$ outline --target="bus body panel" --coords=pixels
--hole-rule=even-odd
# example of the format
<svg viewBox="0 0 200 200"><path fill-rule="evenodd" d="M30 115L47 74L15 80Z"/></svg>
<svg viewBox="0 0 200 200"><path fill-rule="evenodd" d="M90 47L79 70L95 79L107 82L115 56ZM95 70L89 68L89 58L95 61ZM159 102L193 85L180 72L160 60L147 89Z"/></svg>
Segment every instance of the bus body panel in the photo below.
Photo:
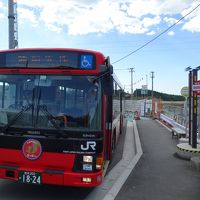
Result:
<svg viewBox="0 0 200 200"><path fill-rule="evenodd" d="M41 156L36 160L31 161L26 158L21 150L4 149L0 149L1 157L1 161L0 165L6 165L15 167L27 166L25 167L30 168L32 167L39 170L49 169L56 170L56 169L61 170L72 171L73 167L73 164L75 160L75 154L71 154L67 153L67 154L62 153L43 152Z"/></svg>
<svg viewBox="0 0 200 200"><path fill-rule="evenodd" d="M117 116L113 115L113 94L107 94L102 89L101 110L101 130L96 130L97 134L82 130L75 138L69 136L69 139L67 136L63 138L58 135L48 137L44 136L28 136L18 133L21 130L17 130L17 136L13 133L16 130L12 130L11 134L4 133L0 133L0 178L19 181L19 177L22 172L33 173L38 173L41 177L41 184L52 184L69 186L88 187L94 187L99 185L102 183L103 177L104 163L112 158L113 148L113 141L115 147L116 145L123 125L122 120L122 112ZM48 68L19 68L5 68L4 66L0 66L0 75L13 75L20 76L25 75L58 76L76 76L95 77L99 80L98 76L105 76L108 72L103 72L100 70L111 67L106 65L106 59L102 53L94 51L62 48L56 48L52 49L48 48L31 49L19 49L0 51L0 53L13 52L40 51L64 51L82 53L86 55L91 54L95 56L96 68L90 70L57 68L52 69ZM41 142L42 148L41 154L37 159L31 160L26 158L22 150L24 142L29 139L35 139ZM91 171L82 170L83 165L86 164L86 170L88 163L83 162L83 156L86 156L86 161L90 156L93 158ZM67 87L64 85L60 85L60 91L68 91L63 87ZM5 89L9 83L0 81ZM100 82L107 81L104 77ZM0 114L4 113L8 111L2 110ZM15 117L15 113L14 110L11 114ZM116 89L118 93L122 90ZM65 79L58 79L60 82ZM5 131L6 126L1 130ZM34 109L32 109L32 116L34 112ZM8 129L13 129L11 125ZM15 96L20 95L21 91ZM88 119L84 121L87 123ZM113 77L110 73L109 76Z"/></svg>

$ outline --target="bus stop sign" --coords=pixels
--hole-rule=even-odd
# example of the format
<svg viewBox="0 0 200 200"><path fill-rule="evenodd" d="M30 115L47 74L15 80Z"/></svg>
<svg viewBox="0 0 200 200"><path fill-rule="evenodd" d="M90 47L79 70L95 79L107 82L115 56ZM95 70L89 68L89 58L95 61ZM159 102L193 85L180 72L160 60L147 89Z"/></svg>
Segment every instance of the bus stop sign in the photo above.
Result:
<svg viewBox="0 0 200 200"><path fill-rule="evenodd" d="M195 81L192 87L193 92L197 95L200 96L200 80L196 81Z"/></svg>

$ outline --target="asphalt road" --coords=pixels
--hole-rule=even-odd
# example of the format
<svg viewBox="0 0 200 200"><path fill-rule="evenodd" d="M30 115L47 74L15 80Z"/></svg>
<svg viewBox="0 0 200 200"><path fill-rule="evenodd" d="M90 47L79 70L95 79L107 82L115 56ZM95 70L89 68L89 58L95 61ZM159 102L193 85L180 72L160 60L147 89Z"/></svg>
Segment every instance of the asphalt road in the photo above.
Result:
<svg viewBox="0 0 200 200"><path fill-rule="evenodd" d="M145 119L137 121L138 130L142 144L143 154L141 158L123 186L115 199L118 200L186 200L195 200L200 199L200 173L192 169L189 161L182 160L174 156L176 149L177 140L172 138L170 132L154 120L148 119Z"/></svg>
<svg viewBox="0 0 200 200"><path fill-rule="evenodd" d="M69 187L50 185L40 185L42 186L35 185L31 185L23 184L7 180L4 180L0 179L0 200L82 200L86 198L93 190L93 188L85 188ZM123 151L123 149L126 127L124 127L123 130L123 134L120 135L120 137L115 153L108 169L108 172L112 170L112 169L121 159Z"/></svg>
<svg viewBox="0 0 200 200"><path fill-rule="evenodd" d="M23 184L5 180L1 180L0 183L0 200L82 200L93 190L90 188L78 188L58 186L44 185L40 186Z"/></svg>

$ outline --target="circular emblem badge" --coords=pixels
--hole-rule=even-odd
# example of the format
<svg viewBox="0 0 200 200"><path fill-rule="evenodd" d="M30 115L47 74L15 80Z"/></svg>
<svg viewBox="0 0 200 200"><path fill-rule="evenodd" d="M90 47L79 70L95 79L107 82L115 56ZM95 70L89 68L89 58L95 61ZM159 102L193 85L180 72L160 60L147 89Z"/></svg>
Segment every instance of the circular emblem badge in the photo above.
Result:
<svg viewBox="0 0 200 200"><path fill-rule="evenodd" d="M40 142L38 140L32 139L30 139L26 141L25 142L23 145L22 150L25 157L30 160L35 160L39 158L42 152L42 148Z"/></svg>

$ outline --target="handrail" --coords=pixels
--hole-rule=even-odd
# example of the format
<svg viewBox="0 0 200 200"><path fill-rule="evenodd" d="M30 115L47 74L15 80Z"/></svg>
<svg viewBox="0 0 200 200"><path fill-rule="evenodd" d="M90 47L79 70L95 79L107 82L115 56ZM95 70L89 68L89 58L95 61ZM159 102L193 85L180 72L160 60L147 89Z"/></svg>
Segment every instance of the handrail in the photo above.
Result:
<svg viewBox="0 0 200 200"><path fill-rule="evenodd" d="M160 114L160 119L161 119L169 124L173 127L175 127L180 128L180 129L185 131L186 129L186 127L178 123L174 120L170 118L163 114Z"/></svg>

